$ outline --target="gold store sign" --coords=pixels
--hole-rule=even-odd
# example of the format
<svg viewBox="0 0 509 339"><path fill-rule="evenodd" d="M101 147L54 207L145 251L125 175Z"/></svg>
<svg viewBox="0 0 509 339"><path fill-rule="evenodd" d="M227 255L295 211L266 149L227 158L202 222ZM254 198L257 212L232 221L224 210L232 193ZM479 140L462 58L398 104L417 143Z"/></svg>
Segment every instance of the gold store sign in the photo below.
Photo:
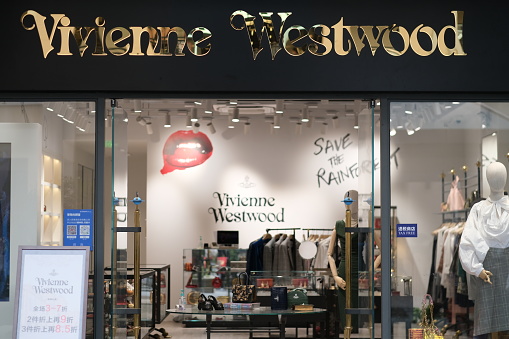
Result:
<svg viewBox="0 0 509 339"><path fill-rule="evenodd" d="M358 56L367 45L373 56L382 47L385 52L392 56L402 56L410 50L422 57L432 55L437 49L442 56L467 56L463 48L463 11L451 11L454 18L454 25L446 25L437 32L432 27L421 24L410 30L397 24L373 26L346 25L343 17L335 24L330 27L323 24L316 24L309 28L298 25L293 25L285 29L285 24L292 12L277 12L281 22L278 33L274 26L272 12L259 12L263 25L259 32L254 22L256 17L242 10L231 13L230 20L231 27L237 31L246 30L254 60L262 50L262 37L266 35L269 43L271 56L274 61L278 52L283 49L291 56L300 56L308 52L316 56L324 56L333 51L341 57L356 52ZM212 44L206 40L212 39L212 32L204 27L196 27L187 33L182 27L157 27L145 26L116 27L106 30L106 20L100 16L95 19L95 26L85 27L71 27L71 19L64 14L50 14L53 21L50 32L45 25L46 17L33 10L28 10L21 15L21 24L25 30L37 30L44 59L56 48L53 44L55 33L60 35L60 46L57 55L62 56L74 55L71 51L71 41L73 37L82 58L89 47L93 47L92 56L104 56L110 54L117 56L185 56L187 51L196 56L205 56L211 52ZM449 30L454 36L454 46L448 46L445 41L445 35ZM170 49L170 37L173 33L177 40L174 50ZM145 49L142 49L142 37L144 33L148 34L148 42ZM397 39L402 42L397 50L392 43ZM33 23L27 26L28 17L32 17ZM95 44L88 42L93 34ZM237 21L236 17L241 17L242 25Z"/></svg>

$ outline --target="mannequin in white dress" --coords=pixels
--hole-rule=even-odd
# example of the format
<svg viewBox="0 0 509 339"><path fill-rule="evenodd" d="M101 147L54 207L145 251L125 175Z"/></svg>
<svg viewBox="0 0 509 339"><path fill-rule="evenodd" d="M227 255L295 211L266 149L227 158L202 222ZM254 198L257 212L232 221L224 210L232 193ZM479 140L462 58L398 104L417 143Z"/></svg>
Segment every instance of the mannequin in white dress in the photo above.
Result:
<svg viewBox="0 0 509 339"><path fill-rule="evenodd" d="M460 242L459 257L464 270L473 277L469 286L469 296L473 292L475 304L474 313L474 338L486 338L491 333L509 330L509 292L507 285L509 278L509 232L509 197L503 194L507 179L507 171L504 165L498 161L487 166L486 176L490 189L490 194L488 198L475 204L470 211Z"/></svg>

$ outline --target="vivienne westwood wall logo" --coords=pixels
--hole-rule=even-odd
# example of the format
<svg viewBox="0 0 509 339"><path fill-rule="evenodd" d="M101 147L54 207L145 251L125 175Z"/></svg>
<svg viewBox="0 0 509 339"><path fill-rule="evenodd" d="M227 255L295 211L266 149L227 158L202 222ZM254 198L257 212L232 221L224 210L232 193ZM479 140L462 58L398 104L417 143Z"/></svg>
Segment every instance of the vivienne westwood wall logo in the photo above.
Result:
<svg viewBox="0 0 509 339"><path fill-rule="evenodd" d="M260 28L255 25L255 16L243 10L237 10L230 15L230 26L237 31L245 30L255 60L262 50L262 40L265 35L270 47L270 53L273 61L281 49L291 56L301 56L307 53L317 56L324 56L334 51L337 56L344 56L355 53L359 56L366 47L374 57L377 51L382 49L391 56L402 56L410 50L422 57L432 55L437 49L442 56L466 56L463 46L463 11L451 11L455 24L445 26L438 31L421 23L410 29L397 24L369 25L347 25L347 20L342 17L333 25L317 24L307 28L291 22L292 12L278 12L279 31L275 26L272 12L258 12L262 22ZM186 52L201 57L210 54L212 49L212 32L204 27L197 27L187 31L180 27L160 26L136 26L107 28L105 17L96 17L92 26L71 26L71 19L64 14L50 14L52 21L49 30L46 23L47 17L33 10L28 10L21 15L21 24L25 30L36 30L41 44L43 57L47 58L53 50L58 49L56 56L72 56L76 46L80 57L84 56L89 47L93 47L92 56L105 56L109 54L116 56L186 56ZM395 40L403 41L398 50L393 44ZM170 46L170 38L173 34L177 42ZM57 34L61 45L54 41ZM147 34L148 39L142 39Z"/></svg>

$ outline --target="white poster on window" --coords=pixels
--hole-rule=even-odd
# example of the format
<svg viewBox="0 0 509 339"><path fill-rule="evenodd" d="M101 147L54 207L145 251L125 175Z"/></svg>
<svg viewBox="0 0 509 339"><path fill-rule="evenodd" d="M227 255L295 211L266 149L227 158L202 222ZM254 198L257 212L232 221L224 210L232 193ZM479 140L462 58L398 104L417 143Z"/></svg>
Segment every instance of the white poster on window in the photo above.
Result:
<svg viewBox="0 0 509 339"><path fill-rule="evenodd" d="M28 338L49 339L67 338L85 339L87 290L88 286L88 263L89 253L88 247L20 247L18 265L18 284L16 292L16 299L13 338L21 339Z"/></svg>

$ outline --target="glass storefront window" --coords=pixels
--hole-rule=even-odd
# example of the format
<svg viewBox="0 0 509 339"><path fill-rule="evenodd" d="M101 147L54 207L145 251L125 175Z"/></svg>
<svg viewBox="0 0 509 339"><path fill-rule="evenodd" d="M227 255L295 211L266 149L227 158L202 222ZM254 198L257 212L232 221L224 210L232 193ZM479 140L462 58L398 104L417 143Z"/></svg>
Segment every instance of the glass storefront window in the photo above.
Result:
<svg viewBox="0 0 509 339"><path fill-rule="evenodd" d="M2 227L1 236L1 271L0 298L4 310L11 310L2 316L3 321L0 327L0 337L11 337L12 325L12 315L14 311L15 282L17 265L17 246L93 246L94 180L96 174L95 157L95 110L93 102L4 102L0 103L0 203ZM92 299L89 299L87 309L92 315L93 309ZM92 330L92 323L87 321L87 327ZM94 274L92 265L89 273Z"/></svg>
<svg viewBox="0 0 509 339"><path fill-rule="evenodd" d="M107 101L106 144L111 146L111 169L107 169L107 183L111 190L111 201L118 201L107 221L111 226L111 262L117 281L113 283L114 300L126 296L124 287L129 280L127 268L134 263L135 238L130 232L119 232L123 226L135 226L135 206L131 201L137 194L145 201L139 206L141 217L141 263L172 264L171 306L177 304L182 290L188 302L196 301L196 293L212 294L231 301L231 282L220 270L249 270L245 262L227 264L222 268L212 264L220 259L205 257L189 266L196 268L197 272L182 269L182 250L187 249L214 248L225 246L218 242L217 230L239 231L238 248L247 249L251 242L265 234L275 237L283 234L300 243L311 237L328 245L336 221L346 218L345 194L351 190L355 190L358 221L355 225L352 247L358 251L353 260L349 282L352 289L352 331L372 338L381 327L375 313L376 295L374 257L376 253L373 242L378 189L375 178L378 168L377 148L379 107L375 102L359 100L253 99L153 99L135 98ZM323 267L306 265L313 275L300 285L309 287L310 295L321 296L321 307L331 306L324 303L334 283L327 268L328 259L326 249L322 254ZM127 334L119 328L132 327L132 317L123 315L117 310L110 325L114 328L113 337L123 338ZM345 318L345 298L337 300L339 293L334 293L337 320ZM268 281L282 272L255 271ZM330 252L338 260L347 253L337 249ZM220 279L222 287L212 288L211 278ZM345 322L337 327L334 331L344 333ZM127 307L131 298L127 296L124 303L116 308ZM287 279L290 288L300 287L291 283L299 279ZM292 276L291 269L281 275Z"/></svg>
<svg viewBox="0 0 509 339"><path fill-rule="evenodd" d="M395 232L394 243L397 268L392 278L392 308L393 336L398 337L405 334L409 327L418 327L423 297L428 293L433 298L436 326L446 334L455 333L472 336L473 322L473 303L469 300L465 273L458 259L457 251L464 225L473 204L489 196L489 189L485 177L486 166L497 160L507 166L509 143L507 130L509 126L508 104L495 102L391 102L390 107L391 129L391 202L396 212L391 232Z"/></svg>

